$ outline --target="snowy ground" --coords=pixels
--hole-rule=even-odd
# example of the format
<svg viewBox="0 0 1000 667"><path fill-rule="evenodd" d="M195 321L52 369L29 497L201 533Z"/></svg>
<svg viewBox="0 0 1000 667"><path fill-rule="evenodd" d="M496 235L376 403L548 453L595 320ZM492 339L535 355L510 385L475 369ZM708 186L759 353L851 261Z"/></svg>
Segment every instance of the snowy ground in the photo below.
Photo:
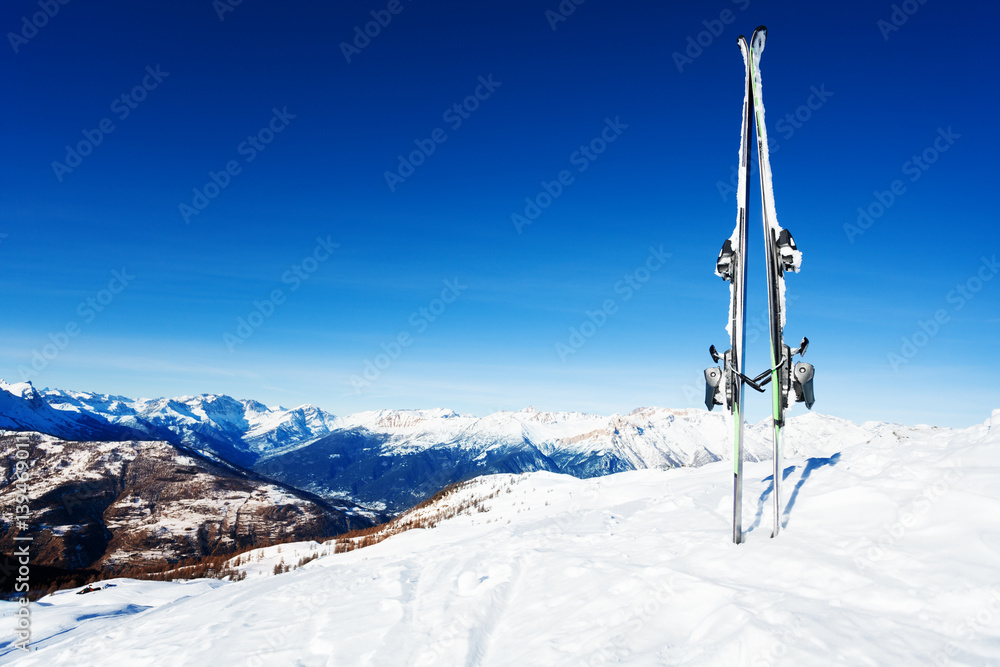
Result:
<svg viewBox="0 0 1000 667"><path fill-rule="evenodd" d="M985 424L961 431L905 428L787 460L783 490L785 530L770 540L769 462L747 464L745 490L746 543L737 547L730 542L731 477L725 461L698 468L635 471L587 481L548 473L488 477L460 492L470 499L501 492L484 504L490 510L458 516L431 529L406 532L367 549L321 557L290 573L273 576L266 565L277 557L289 562L322 546L309 543L260 555L243 582L152 583L117 580L114 587L84 595L62 592L33 605L33 641L38 650L28 654L0 645L0 662L24 665L627 665L1000 665L1000 409ZM3 606L3 643L13 636L10 603Z"/></svg>

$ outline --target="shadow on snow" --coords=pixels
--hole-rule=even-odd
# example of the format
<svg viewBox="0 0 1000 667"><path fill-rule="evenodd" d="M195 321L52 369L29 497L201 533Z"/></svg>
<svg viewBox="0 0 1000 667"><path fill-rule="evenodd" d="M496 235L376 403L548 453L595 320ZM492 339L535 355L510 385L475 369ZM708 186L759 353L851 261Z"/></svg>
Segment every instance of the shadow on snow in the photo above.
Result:
<svg viewBox="0 0 1000 667"><path fill-rule="evenodd" d="M782 528L787 527L791 511L796 503L799 492L813 471L820 467L837 465L841 456L839 452L830 457L813 457L808 459L800 477L789 497L782 515ZM770 480L770 484L759 497L757 511L754 522L746 531L750 532L757 528L761 523L766 502L774 489L773 474L761 479L765 482ZM782 471L782 481L786 480L796 470L797 466L789 466Z"/></svg>

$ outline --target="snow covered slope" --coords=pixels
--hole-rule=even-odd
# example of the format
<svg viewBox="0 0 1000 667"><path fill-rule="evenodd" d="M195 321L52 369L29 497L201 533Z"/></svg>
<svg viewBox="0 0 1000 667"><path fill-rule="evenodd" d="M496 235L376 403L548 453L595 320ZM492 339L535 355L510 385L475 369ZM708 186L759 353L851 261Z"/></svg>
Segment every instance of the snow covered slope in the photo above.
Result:
<svg viewBox="0 0 1000 667"><path fill-rule="evenodd" d="M451 483L488 473L545 471L565 473L584 478L631 470L701 465L730 457L731 430L726 415L691 409L640 408L626 415L601 416L592 414L539 412L530 408L515 412L500 412L480 418L443 411L389 411L362 413L343 418L343 428L311 443L260 459L253 469L272 478L328 498L350 498L362 504L400 512ZM887 424L856 425L843 419L812 413L789 420L784 449L790 457L827 442L863 442ZM749 461L769 460L772 450L769 420L747 428L746 455Z"/></svg>
<svg viewBox="0 0 1000 667"><path fill-rule="evenodd" d="M624 415L607 416L574 412L502 411L481 418L444 409L370 411L339 418L308 404L289 410L222 395L145 399L48 389L38 393L28 385L0 385L0 415L44 412L44 424L58 423L58 435L72 440L72 419L82 420L78 439L110 440L114 437L87 437L95 430L87 425L103 423L105 429L121 429L124 438L158 439L205 453L330 500L347 500L390 512L403 511L454 482L489 473L551 471L585 478L630 470L702 465L731 457L730 432L726 415L695 409L640 408ZM789 420L783 449L792 457L829 441L848 443L869 440L880 429L896 428L883 424L857 425L838 418L811 413ZM763 422L748 428L745 446L748 461L769 460L772 451L770 422ZM29 429L31 419L16 422ZM35 430L54 432L36 425Z"/></svg>
<svg viewBox="0 0 1000 667"><path fill-rule="evenodd" d="M273 577L264 571L214 589L180 582L172 592L162 584L117 581L115 587L80 596L67 592L45 598L32 608L35 652L17 655L10 644L0 648L0 662L24 665L482 665L975 665L1000 664L1000 410L985 424L961 431L872 426L869 441L812 440L786 462L785 530L773 541L763 517L771 483L768 463L746 465L745 545L730 543L730 466L717 462L697 468L633 471L584 480L545 472L485 477L458 492L488 511L471 510L427 530L411 530L364 549L321 557L291 572ZM2 638L12 637L13 621L6 603Z"/></svg>
<svg viewBox="0 0 1000 667"><path fill-rule="evenodd" d="M125 439L141 435L125 426L115 425L99 415L74 413L52 407L30 382L10 384L0 379L0 429L38 431L69 439L92 440L106 439L111 440Z"/></svg>
<svg viewBox="0 0 1000 667"><path fill-rule="evenodd" d="M19 545L13 537L30 535L33 563L69 569L87 568L109 571L117 567L228 553L267 541L330 535L373 524L369 514L346 503L336 506L216 463L168 443L155 441L91 442L68 441L41 434L0 432L0 507L9 508L0 519L0 553L11 555ZM21 489L12 482L18 442L25 444L30 475L27 490L30 518L27 531L18 531L13 524L13 507L24 503ZM10 585L6 572L2 578Z"/></svg>

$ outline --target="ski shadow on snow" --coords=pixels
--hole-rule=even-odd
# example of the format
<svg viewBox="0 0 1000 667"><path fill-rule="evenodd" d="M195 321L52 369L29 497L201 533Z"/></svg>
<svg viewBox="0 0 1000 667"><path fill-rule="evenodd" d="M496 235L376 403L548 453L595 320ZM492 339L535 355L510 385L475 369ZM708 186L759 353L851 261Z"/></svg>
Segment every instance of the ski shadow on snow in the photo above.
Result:
<svg viewBox="0 0 1000 667"><path fill-rule="evenodd" d="M839 452L830 457L813 457L808 459L800 477L788 499L782 515L782 528L787 527L791 511L796 503L799 492L813 471L820 467L836 465L840 459L841 453ZM761 523L766 502L774 489L773 474L766 477L761 481L770 481L771 483L764 491L759 498L757 511L754 522L746 531L750 532L757 528ZM782 481L785 481L798 466L789 466L782 471Z"/></svg>

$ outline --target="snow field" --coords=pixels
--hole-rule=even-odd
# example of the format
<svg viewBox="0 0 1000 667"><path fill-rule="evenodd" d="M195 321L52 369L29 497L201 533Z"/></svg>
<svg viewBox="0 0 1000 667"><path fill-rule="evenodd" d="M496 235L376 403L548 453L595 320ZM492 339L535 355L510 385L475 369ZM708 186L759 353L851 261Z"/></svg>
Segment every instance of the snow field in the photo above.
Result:
<svg viewBox="0 0 1000 667"><path fill-rule="evenodd" d="M883 426L863 441L838 447L823 439L823 448L786 461L783 534L770 540L769 462L746 464L745 545L730 542L731 480L727 462L692 468L633 471L587 481L549 473L486 476L444 498L449 504L481 500L488 511L471 510L428 529L407 531L368 548L318 558L297 570L277 576L250 576L243 582L120 582L117 588L78 596L62 593L34 606L36 653L21 655L0 647L0 662L29 665L152 664L275 665L830 665L980 665L1000 662L1000 485L996 485L1000 439L1000 410L985 424L961 431ZM280 547L286 557L320 548L308 543Z"/></svg>

